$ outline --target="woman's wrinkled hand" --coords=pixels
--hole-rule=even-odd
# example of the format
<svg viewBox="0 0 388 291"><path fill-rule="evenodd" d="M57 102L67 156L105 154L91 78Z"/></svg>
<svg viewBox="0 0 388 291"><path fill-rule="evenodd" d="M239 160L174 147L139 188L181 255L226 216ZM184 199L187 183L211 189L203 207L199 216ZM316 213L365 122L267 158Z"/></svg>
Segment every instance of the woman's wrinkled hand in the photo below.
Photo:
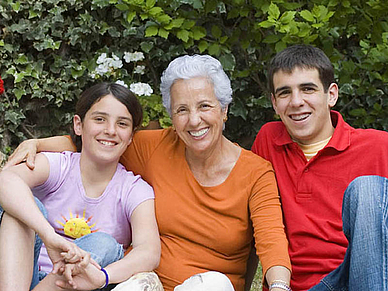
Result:
<svg viewBox="0 0 388 291"><path fill-rule="evenodd" d="M37 153L38 147L38 143L39 143L38 139L30 139L22 142L15 150L10 157L9 157L7 162L3 168L4 170L12 166L20 163L25 161L28 167L32 170L34 169L35 165L35 158Z"/></svg>

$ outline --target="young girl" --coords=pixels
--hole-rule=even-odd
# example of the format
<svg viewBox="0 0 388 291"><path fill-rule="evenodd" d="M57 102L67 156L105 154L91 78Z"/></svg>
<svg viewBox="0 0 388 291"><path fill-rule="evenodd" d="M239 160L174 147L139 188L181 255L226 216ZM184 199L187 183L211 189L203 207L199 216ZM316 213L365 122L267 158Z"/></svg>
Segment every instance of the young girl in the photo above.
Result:
<svg viewBox="0 0 388 291"><path fill-rule="evenodd" d="M142 109L137 99L126 87L113 83L100 83L86 90L81 96L77 104L74 119L74 141L81 153L42 153L37 156L35 169L31 170L24 164L14 166L0 173L0 215L2 219L0 227L0 290L23 290L32 289L39 283L37 290L63 290L55 285L69 284L74 288L81 290L89 290L106 287L109 283L119 283L139 272L152 270L157 267L160 257L160 243L154 211L154 194L152 188L138 176L126 171L119 161L120 157L130 143L135 129L142 123ZM123 254L131 243L133 248L124 258ZM89 253L92 259L99 264L89 264ZM78 274L87 268L84 276ZM44 244L40 254L41 239Z"/></svg>

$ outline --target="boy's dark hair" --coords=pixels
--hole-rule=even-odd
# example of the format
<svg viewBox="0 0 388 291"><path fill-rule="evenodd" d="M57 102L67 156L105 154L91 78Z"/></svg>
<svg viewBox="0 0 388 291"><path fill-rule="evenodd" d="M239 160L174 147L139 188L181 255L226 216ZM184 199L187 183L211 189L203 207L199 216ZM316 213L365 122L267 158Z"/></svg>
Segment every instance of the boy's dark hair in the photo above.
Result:
<svg viewBox="0 0 388 291"><path fill-rule="evenodd" d="M110 94L123 104L125 105L131 115L133 120L132 129L134 132L142 124L143 113L141 105L136 96L126 87L116 83L112 83L102 82L104 83L99 83L85 90L81 95L77 102L76 107L75 114L81 117L81 122L90 108L97 102L102 98ZM76 144L77 151L81 151L82 147L82 142L81 137L76 135L72 126L71 131L71 137L75 146Z"/></svg>
<svg viewBox="0 0 388 291"><path fill-rule="evenodd" d="M270 92L274 95L273 75L280 70L290 74L296 67L306 69L317 69L318 71L320 80L326 93L331 83L335 83L334 74L334 69L332 63L322 50L310 45L293 45L276 54L274 58L271 60L268 71L268 80Z"/></svg>

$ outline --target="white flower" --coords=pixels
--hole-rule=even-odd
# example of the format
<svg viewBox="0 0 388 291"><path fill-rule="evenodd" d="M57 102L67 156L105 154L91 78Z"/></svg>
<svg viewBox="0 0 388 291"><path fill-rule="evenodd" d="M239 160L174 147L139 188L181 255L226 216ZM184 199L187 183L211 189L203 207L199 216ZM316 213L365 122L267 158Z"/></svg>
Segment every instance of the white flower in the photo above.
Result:
<svg viewBox="0 0 388 291"><path fill-rule="evenodd" d="M114 54L112 54L112 58L108 57L106 53L102 53L98 58L96 62L98 65L94 72L92 72L93 75L97 74L101 76L105 75L109 72L113 73L114 70L122 67L123 65L122 61Z"/></svg>
<svg viewBox="0 0 388 291"><path fill-rule="evenodd" d="M99 64L104 63L107 56L107 55L106 53L102 53L98 58L97 60L97 64Z"/></svg>
<svg viewBox="0 0 388 291"><path fill-rule="evenodd" d="M139 65L135 67L134 72L136 74L138 74L143 75L145 72L145 66L141 65Z"/></svg>
<svg viewBox="0 0 388 291"><path fill-rule="evenodd" d="M99 64L99 66L95 69L95 73L100 75L101 76L108 72L109 70L109 66L105 63L101 63L103 64Z"/></svg>
<svg viewBox="0 0 388 291"><path fill-rule="evenodd" d="M145 96L150 96L153 92L153 90L149 84L145 83L137 82L139 83L132 83L130 86L130 90L137 95L140 96L144 95Z"/></svg>
<svg viewBox="0 0 388 291"><path fill-rule="evenodd" d="M133 52L135 53L124 52L124 59L127 63L140 61L144 59L144 55L143 52Z"/></svg>
<svg viewBox="0 0 388 291"><path fill-rule="evenodd" d="M117 80L115 83L123 86L127 88L128 88L127 84L125 84L125 82L121 80Z"/></svg>

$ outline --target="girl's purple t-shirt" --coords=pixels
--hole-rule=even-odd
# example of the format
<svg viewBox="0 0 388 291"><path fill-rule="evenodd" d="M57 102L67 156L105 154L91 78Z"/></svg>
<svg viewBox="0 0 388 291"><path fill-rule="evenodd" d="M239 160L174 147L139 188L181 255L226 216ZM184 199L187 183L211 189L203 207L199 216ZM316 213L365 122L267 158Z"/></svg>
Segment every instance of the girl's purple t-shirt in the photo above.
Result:
<svg viewBox="0 0 388 291"><path fill-rule="evenodd" d="M82 184L80 169L80 153L67 152L57 153L43 153L48 159L50 167L49 177L45 183L33 189L33 193L44 205L48 213L48 220L57 233L71 240L81 237L87 234L99 231L107 233L116 239L126 249L132 242L130 218L133 211L139 204L149 199L154 199L154 193L152 187L148 184L138 175L126 170L122 165L118 164L116 172L101 196L97 198L87 197ZM43 245L39 259L40 270L49 273L52 269L52 264Z"/></svg>

